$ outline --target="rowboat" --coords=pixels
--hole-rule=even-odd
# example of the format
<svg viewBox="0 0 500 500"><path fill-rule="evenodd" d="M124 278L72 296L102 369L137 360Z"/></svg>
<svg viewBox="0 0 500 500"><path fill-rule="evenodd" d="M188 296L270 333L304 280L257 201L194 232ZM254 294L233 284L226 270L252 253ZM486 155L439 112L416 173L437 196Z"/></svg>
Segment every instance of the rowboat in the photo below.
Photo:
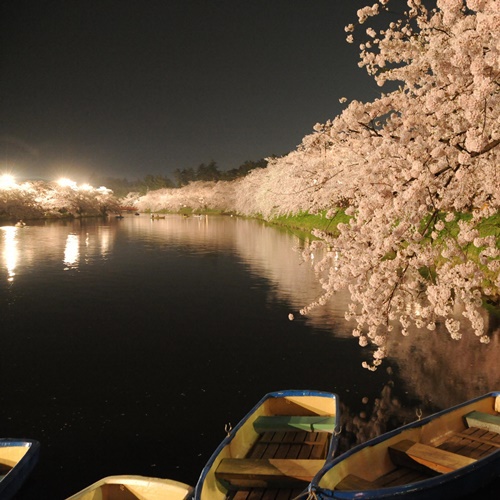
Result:
<svg viewBox="0 0 500 500"><path fill-rule="evenodd" d="M316 475L309 487L311 498L324 499L386 499L390 498L419 499L449 499L471 494L487 484L500 474L500 392L492 392L404 426L361 444L331 461Z"/></svg>
<svg viewBox="0 0 500 500"><path fill-rule="evenodd" d="M146 500L184 500L192 497L193 488L186 484L173 480L130 475L107 476L68 498L67 500L101 500L105 499L122 500L131 500L135 499Z"/></svg>
<svg viewBox="0 0 500 500"><path fill-rule="evenodd" d="M33 440L5 438L0 438L0 498L5 499L10 499L15 495L37 462L39 457L40 442Z"/></svg>
<svg viewBox="0 0 500 500"><path fill-rule="evenodd" d="M316 391L287 390L269 393L263 397L243 419L234 428L228 430L228 434L215 451L203 469L195 489L194 500L214 500L230 498L236 500L249 497L262 499L273 498L288 491L289 499L305 491L308 484L328 459L332 458L336 452L338 441L337 437L340 415L338 398L335 394Z"/></svg>

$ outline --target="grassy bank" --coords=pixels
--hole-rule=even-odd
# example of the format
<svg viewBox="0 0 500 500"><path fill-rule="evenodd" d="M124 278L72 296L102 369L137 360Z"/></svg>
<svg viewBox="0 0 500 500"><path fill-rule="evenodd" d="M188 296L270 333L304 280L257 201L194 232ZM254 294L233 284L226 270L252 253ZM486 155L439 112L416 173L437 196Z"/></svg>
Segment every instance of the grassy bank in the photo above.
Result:
<svg viewBox="0 0 500 500"><path fill-rule="evenodd" d="M316 229L326 232L334 236L338 235L338 231L337 227L339 223L347 223L350 218L343 210L338 210L335 216L330 219L326 218L326 210L318 214L301 213L296 215L285 217L278 217L269 221L271 224L285 227L297 230L310 232Z"/></svg>

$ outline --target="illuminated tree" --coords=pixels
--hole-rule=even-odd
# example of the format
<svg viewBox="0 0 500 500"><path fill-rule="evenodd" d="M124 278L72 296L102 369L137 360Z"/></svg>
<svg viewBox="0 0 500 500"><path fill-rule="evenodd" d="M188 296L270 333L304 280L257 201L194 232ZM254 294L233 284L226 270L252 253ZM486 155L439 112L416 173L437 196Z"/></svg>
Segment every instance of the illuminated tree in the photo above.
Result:
<svg viewBox="0 0 500 500"><path fill-rule="evenodd" d="M33 219L47 217L54 217L71 216L76 217L105 215L110 212L119 212L119 205L111 190L103 187L96 189L87 185L79 186L74 182L65 179L55 183L49 183L41 181L24 182L23 184L18 184L13 181L8 184L0 183L0 217L6 219Z"/></svg>
<svg viewBox="0 0 500 500"><path fill-rule="evenodd" d="M460 323L453 314L459 307L482 342L488 341L479 309L485 299L498 303L500 280L498 210L500 199L500 175L498 169L500 134L500 12L498 0L438 0L436 9L429 11L420 0L408 0L406 12L384 29L366 28L359 66L365 67L379 85L394 81L399 86L369 104L353 100L335 120L316 125L314 134L307 136L297 150L270 163L267 170L247 176L245 195L238 200L252 213L261 213L268 217L308 210L313 211L328 210L331 217L339 206L347 206L350 223L339 226L340 236L334 237L317 232L327 253L316 266L326 294L302 311L303 315L342 288L349 288L352 302L346 316L358 322L353 332L363 346L373 342L377 347L371 369L375 368L386 354L386 339L396 320L406 335L409 324L433 330L438 320L442 320L453 338L460 338ZM359 24L346 27L349 42L370 17L377 16L388 8L388 0L381 1L358 11Z"/></svg>
<svg viewBox="0 0 500 500"><path fill-rule="evenodd" d="M156 212L164 210L174 212L187 208L197 211L201 211L211 209L224 211L231 210L235 203L237 188L239 180L228 182L204 182L200 181L192 182L181 188L171 189L162 189L150 192L146 195L141 197L135 197L132 195L126 198L128 203L134 200L134 206L138 206L138 210Z"/></svg>

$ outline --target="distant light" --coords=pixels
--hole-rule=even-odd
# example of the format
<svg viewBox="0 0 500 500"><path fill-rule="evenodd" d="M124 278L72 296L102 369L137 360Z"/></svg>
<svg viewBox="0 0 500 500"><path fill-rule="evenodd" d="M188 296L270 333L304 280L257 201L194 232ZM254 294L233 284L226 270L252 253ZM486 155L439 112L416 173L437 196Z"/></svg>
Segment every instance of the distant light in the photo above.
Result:
<svg viewBox="0 0 500 500"><path fill-rule="evenodd" d="M62 187L69 187L73 189L76 189L77 187L77 183L67 178L62 178L57 181L57 183Z"/></svg>
<svg viewBox="0 0 500 500"><path fill-rule="evenodd" d="M94 188L89 184L86 183L79 186L80 191L81 190L88 191L92 191Z"/></svg>
<svg viewBox="0 0 500 500"><path fill-rule="evenodd" d="M15 181L15 177L13 175L9 174L3 174L0 178L0 189L8 189L16 187L17 185Z"/></svg>

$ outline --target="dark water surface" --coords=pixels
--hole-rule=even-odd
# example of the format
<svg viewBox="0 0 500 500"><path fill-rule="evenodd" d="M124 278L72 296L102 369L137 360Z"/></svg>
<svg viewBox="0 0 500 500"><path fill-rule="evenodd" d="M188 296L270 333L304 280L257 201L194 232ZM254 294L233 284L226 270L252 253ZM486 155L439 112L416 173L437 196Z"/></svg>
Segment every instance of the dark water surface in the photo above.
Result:
<svg viewBox="0 0 500 500"><path fill-rule="evenodd" d="M304 243L295 235L251 221L228 217L186 218L175 216L153 221L143 216L120 219L36 223L23 228L3 227L0 231L0 414L1 436L37 438L43 445L40 462L18 496L19 500L46 499L61 500L103 477L119 473L166 477L194 484L204 463L224 436L225 423L237 423L266 392L283 389L319 389L338 393L345 407L344 448L394 426L492 390L500 389L500 335L498 322L485 314L492 340L486 347L466 332L460 342L450 340L440 327L436 332L414 332L408 337L397 336L390 346L390 358L374 374L360 367L363 360L370 360L370 349L359 347L343 317L347 300L344 296L310 318L289 321L287 317L321 293L310 265L302 263L294 248ZM498 485L482 494L481 498L492 497Z"/></svg>

